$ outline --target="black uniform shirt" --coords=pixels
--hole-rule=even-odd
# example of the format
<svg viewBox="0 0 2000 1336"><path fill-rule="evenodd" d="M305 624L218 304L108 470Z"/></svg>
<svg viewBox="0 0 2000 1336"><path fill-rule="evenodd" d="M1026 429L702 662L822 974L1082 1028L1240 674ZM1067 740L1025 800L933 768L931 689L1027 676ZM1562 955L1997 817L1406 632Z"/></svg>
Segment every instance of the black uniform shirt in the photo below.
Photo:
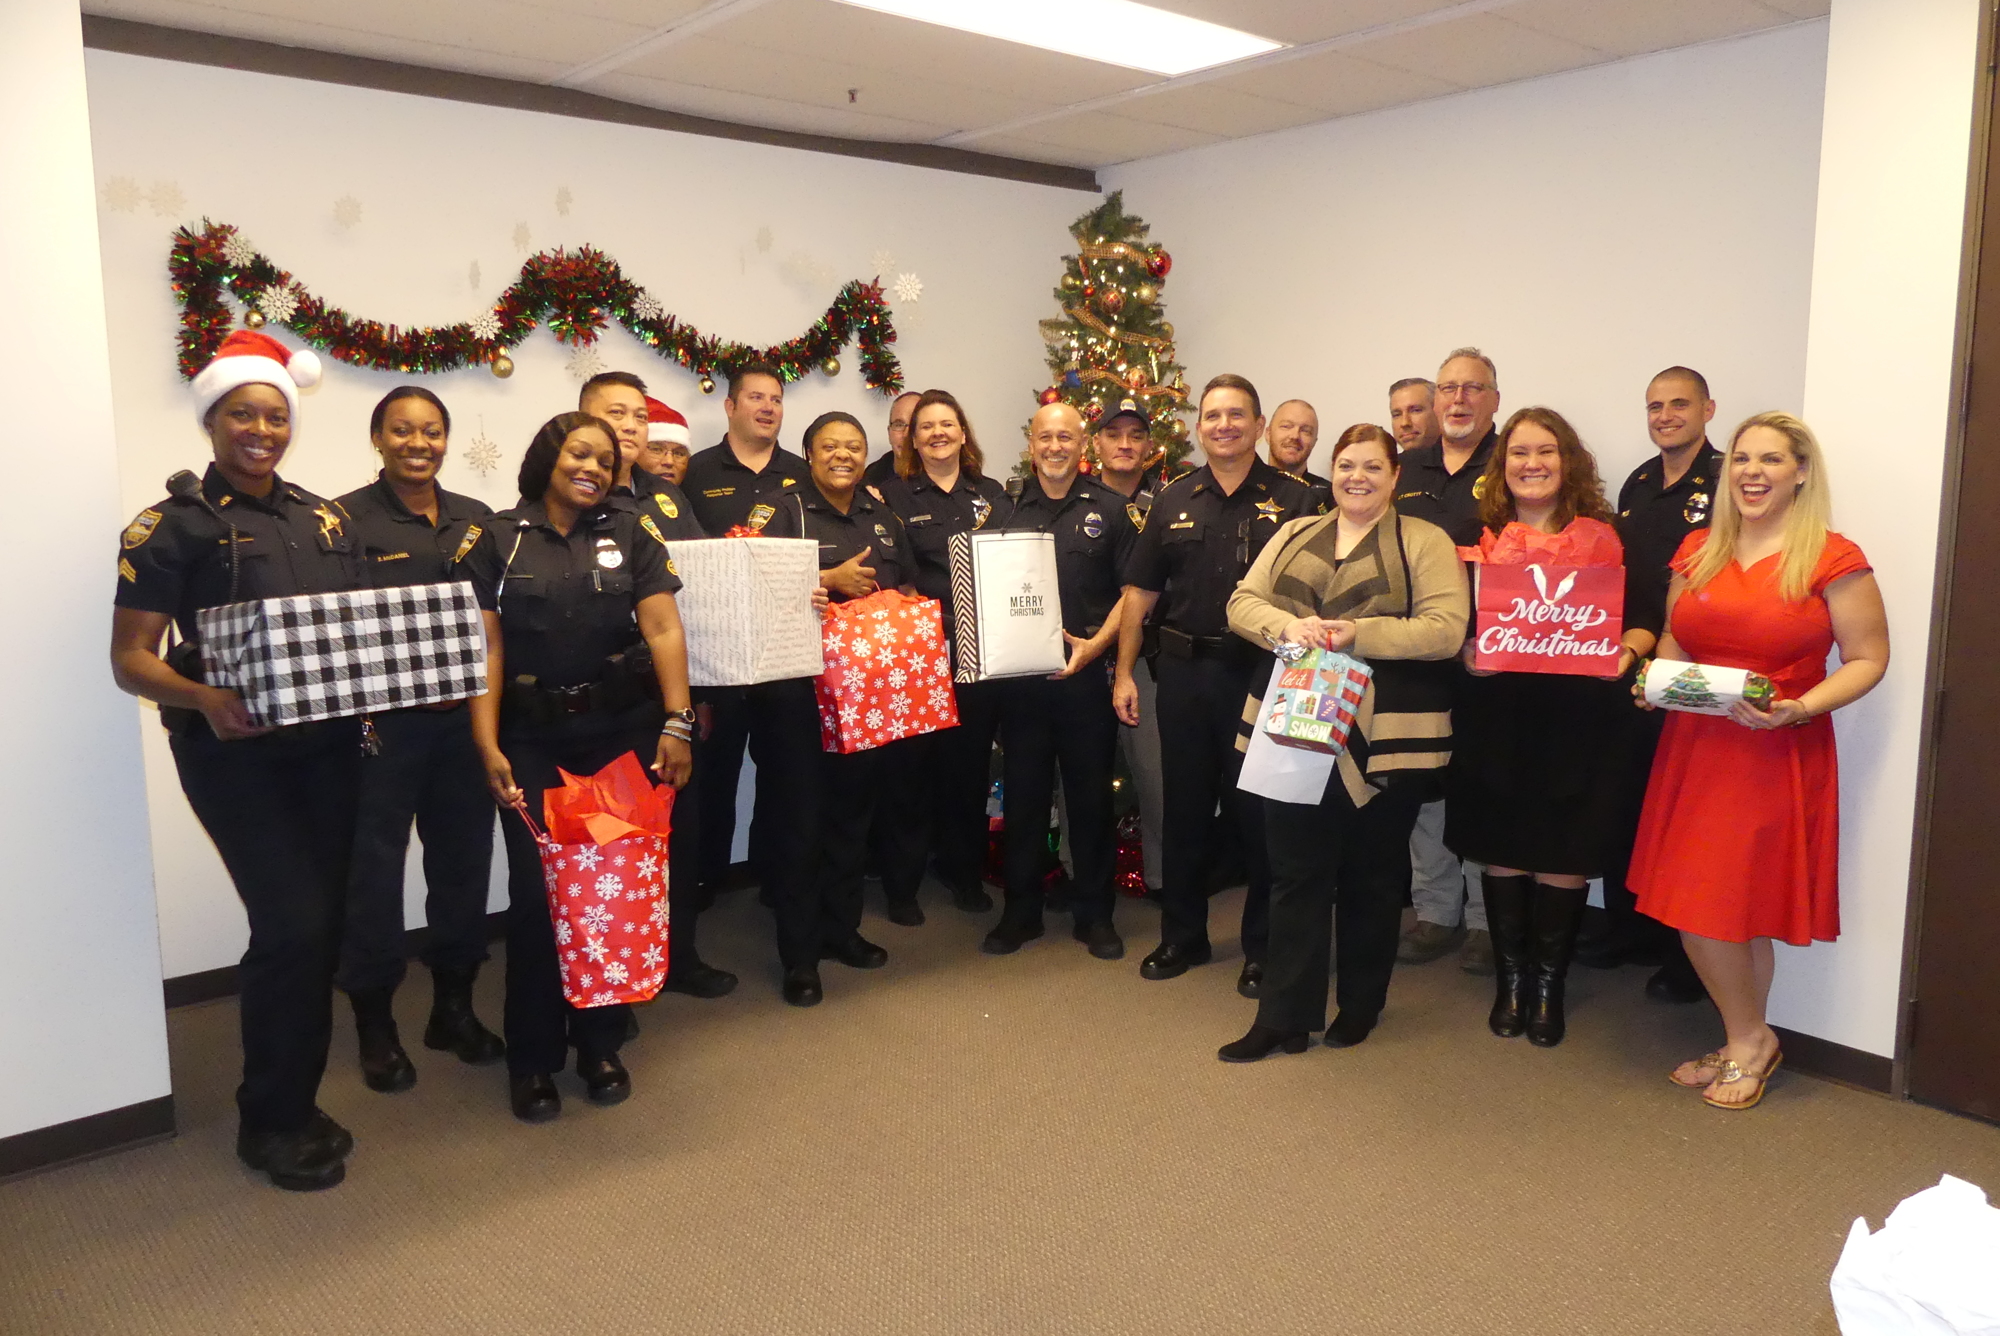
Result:
<svg viewBox="0 0 2000 1336"><path fill-rule="evenodd" d="M1332 490L1330 480L1307 470L1303 470L1295 473L1281 470L1307 485L1320 509L1320 513L1324 513L1332 507Z"/></svg>
<svg viewBox="0 0 2000 1336"><path fill-rule="evenodd" d="M338 498L336 502L350 514L373 587L381 588L441 582L456 578L451 568L460 548L476 542L493 510L484 502L437 487L438 520L435 525L426 517L409 509L382 475L373 482Z"/></svg>
<svg viewBox="0 0 2000 1336"><path fill-rule="evenodd" d="M631 471L629 486L614 486L608 502L613 508L628 509L649 515L668 541L679 539L700 539L707 536L688 498L680 488L661 477L635 465Z"/></svg>
<svg viewBox="0 0 2000 1336"><path fill-rule="evenodd" d="M544 504L540 501L495 515L488 529L457 565L461 577L472 581L482 609L500 614L506 676L530 676L546 688L570 687L598 680L608 659L639 642L635 606L647 596L677 591L682 585L668 558L665 541L652 517L603 504L582 515L566 537L549 522Z"/></svg>
<svg viewBox="0 0 2000 1336"><path fill-rule="evenodd" d="M738 460L726 439L691 457L683 488L693 505L696 518L710 536L721 537L733 526L744 525L760 531L775 513L784 491L810 479L810 468L802 456L776 446L762 471L754 472Z"/></svg>
<svg viewBox="0 0 2000 1336"><path fill-rule="evenodd" d="M855 488L846 514L831 505L809 477L784 499L763 533L769 537L810 538L819 543L819 566L822 571L842 564L868 548L869 556L862 564L874 569L876 584L887 590L910 582L912 576L906 564L910 549L900 521L885 503L875 501L862 486ZM848 601L835 590L828 593L835 602Z"/></svg>
<svg viewBox="0 0 2000 1336"><path fill-rule="evenodd" d="M885 500L905 529L909 556L904 575L922 596L941 600L948 631L953 611L948 540L956 534L992 527L995 516L1005 517L1009 503L1003 486L994 479L962 469L951 491L941 491L923 470L912 478L892 477L881 486Z"/></svg>
<svg viewBox="0 0 2000 1336"><path fill-rule="evenodd" d="M1399 513L1429 521L1444 529L1458 546L1477 546L1481 529L1477 488L1498 439L1497 429L1490 429L1466 463L1455 474L1445 469L1443 441L1402 451L1397 460L1400 470L1394 503Z"/></svg>
<svg viewBox="0 0 2000 1336"><path fill-rule="evenodd" d="M238 601L367 588L369 584L352 520L340 506L275 477L270 493L261 499L237 492L212 464L204 475L201 490L222 518L213 517L197 501L168 498L141 512L123 531L115 603L119 607L172 615L184 640L195 640L195 614L201 609L230 603L230 523L237 527Z"/></svg>
<svg viewBox="0 0 2000 1336"><path fill-rule="evenodd" d="M1317 513L1317 505L1305 484L1258 459L1233 494L1224 494L1207 465L1172 482L1159 493L1125 568L1125 583L1163 594L1154 612L1157 623L1190 636L1216 637L1227 634L1226 602L1269 539L1284 522Z"/></svg>
<svg viewBox="0 0 2000 1336"><path fill-rule="evenodd" d="M1626 624L1657 631L1664 625L1665 599L1671 579L1670 561L1689 532L1709 526L1714 495L1724 473L1721 452L1704 440L1681 479L1671 487L1664 486L1664 465L1657 455L1631 472L1618 495L1616 528L1624 545L1628 579Z"/></svg>
<svg viewBox="0 0 2000 1336"><path fill-rule="evenodd" d="M874 485L879 488L883 482L895 475L896 451L892 448L867 464L862 477L864 484Z"/></svg>
<svg viewBox="0 0 2000 1336"><path fill-rule="evenodd" d="M1037 530L1055 535L1059 592L1064 630L1081 638L1098 632L1121 594L1123 569L1139 536L1125 512L1125 499L1095 479L1079 475L1062 500L1047 495L1038 476L1029 477L1011 515L1000 527L1006 530Z"/></svg>

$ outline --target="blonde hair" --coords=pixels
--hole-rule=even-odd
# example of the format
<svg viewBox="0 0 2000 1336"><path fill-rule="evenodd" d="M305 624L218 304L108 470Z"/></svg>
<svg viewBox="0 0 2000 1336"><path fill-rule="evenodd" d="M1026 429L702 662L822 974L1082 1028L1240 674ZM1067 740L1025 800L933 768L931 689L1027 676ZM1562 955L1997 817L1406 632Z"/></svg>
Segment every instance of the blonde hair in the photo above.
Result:
<svg viewBox="0 0 2000 1336"><path fill-rule="evenodd" d="M1801 602L1810 594L1812 578L1822 556L1831 519L1831 497L1821 447L1809 426L1793 414L1772 411L1753 415L1734 429L1724 458L1724 474L1715 493L1709 538L1694 556L1686 573L1688 589L1699 589L1721 574L1735 557L1742 521L1728 476L1734 451L1743 434L1754 428L1769 428L1786 437L1795 460L1806 470L1784 522L1778 574L1778 591L1785 602Z"/></svg>

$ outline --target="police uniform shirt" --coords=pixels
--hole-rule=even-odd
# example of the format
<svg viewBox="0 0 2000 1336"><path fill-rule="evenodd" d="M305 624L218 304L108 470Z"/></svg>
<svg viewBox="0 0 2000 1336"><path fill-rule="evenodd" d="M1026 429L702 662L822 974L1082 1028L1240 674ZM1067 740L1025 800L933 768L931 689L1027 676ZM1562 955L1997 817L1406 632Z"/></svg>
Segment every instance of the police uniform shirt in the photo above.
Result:
<svg viewBox="0 0 2000 1336"><path fill-rule="evenodd" d="M912 580L906 564L909 548L901 523L885 503L875 501L862 487L856 487L845 515L830 503L808 477L785 497L763 532L770 537L808 538L819 542L819 566L822 571L843 564L866 549L870 552L862 564L873 569L875 582L883 589L896 588ZM834 602L848 601L840 593L828 590Z"/></svg>
<svg viewBox="0 0 2000 1336"><path fill-rule="evenodd" d="M1226 602L1272 535L1286 521L1318 513L1307 485L1259 460L1253 460L1248 474L1232 495L1224 493L1207 465L1167 485L1156 498L1126 567L1125 583L1162 595L1155 610L1155 621L1189 636L1213 637L1227 634Z"/></svg>
<svg viewBox="0 0 2000 1336"><path fill-rule="evenodd" d="M1455 474L1445 468L1443 441L1402 451L1397 460L1400 470L1394 504L1399 513L1428 521L1444 529L1458 546L1476 546L1481 528L1478 487L1498 438L1497 429L1490 429L1466 463Z"/></svg>
<svg viewBox="0 0 2000 1336"><path fill-rule="evenodd" d="M708 536L696 516L694 508L682 490L662 477L635 465L631 471L629 486L615 486L607 503L616 508L627 509L648 515L668 541L699 539Z"/></svg>
<svg viewBox="0 0 2000 1336"><path fill-rule="evenodd" d="M1010 503L1000 482L962 468L952 490L942 491L923 470L912 478L892 477L881 487L886 501L904 527L909 552L905 575L920 595L941 600L947 622L953 617L948 539L957 534L996 526L995 519L1006 515Z"/></svg>
<svg viewBox="0 0 2000 1336"><path fill-rule="evenodd" d="M1296 478L1307 485L1323 513L1332 507L1332 486L1330 480L1305 470L1294 473L1287 470L1288 476Z"/></svg>
<svg viewBox="0 0 2000 1336"><path fill-rule="evenodd" d="M1715 491L1721 480L1723 463L1720 451L1704 440L1681 479L1672 486L1664 486L1665 466L1657 455L1632 471L1618 495L1616 528L1624 547L1629 578L1627 624L1657 630L1663 625L1665 596L1671 579L1670 561L1689 532L1709 526Z"/></svg>
<svg viewBox="0 0 2000 1336"><path fill-rule="evenodd" d="M367 588L368 580L350 516L338 505L274 476L270 492L261 498L239 493L212 464L202 478L201 491L220 516L219 520L195 501L169 497L142 511L122 533L115 606L173 616L183 640L196 639L195 613L230 602L231 524L236 528L237 601Z"/></svg>
<svg viewBox="0 0 2000 1336"><path fill-rule="evenodd" d="M632 647L639 638L634 609L644 597L677 591L682 585L669 560L664 538L651 516L602 504L582 514L566 537L549 521L544 503L539 501L495 515L486 531L457 565L459 576L472 582L482 610L499 613L505 650L504 670L509 679L528 675L549 689L576 686L598 680L608 659Z"/></svg>
<svg viewBox="0 0 2000 1336"><path fill-rule="evenodd" d="M774 448L763 470L754 472L738 460L727 439L692 456L682 487L694 506L695 517L710 536L721 537L732 527L743 525L760 532L776 512L782 493L810 478L810 468L802 456L781 447Z"/></svg>
<svg viewBox="0 0 2000 1336"><path fill-rule="evenodd" d="M879 487L884 482L895 475L896 452L892 448L869 463L863 471L863 482Z"/></svg>
<svg viewBox="0 0 2000 1336"><path fill-rule="evenodd" d="M1125 498L1093 479L1078 475L1062 499L1049 497L1038 475L1029 477L1003 530L1037 530L1055 535L1059 595L1064 629L1074 636L1086 637L1100 630L1120 596L1122 572L1139 535L1125 512Z"/></svg>
<svg viewBox="0 0 2000 1336"><path fill-rule="evenodd" d="M373 586L380 589L453 580L452 565L462 546L468 552L482 532L493 509L475 498L436 488L437 522L409 509L382 474L373 483L338 497L336 503L347 511Z"/></svg>

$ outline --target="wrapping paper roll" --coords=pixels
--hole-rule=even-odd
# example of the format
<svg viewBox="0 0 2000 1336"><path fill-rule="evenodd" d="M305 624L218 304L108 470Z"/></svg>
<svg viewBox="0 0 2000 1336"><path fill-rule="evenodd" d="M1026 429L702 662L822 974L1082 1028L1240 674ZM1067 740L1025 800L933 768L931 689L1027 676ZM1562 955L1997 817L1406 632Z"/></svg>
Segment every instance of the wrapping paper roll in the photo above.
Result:
<svg viewBox="0 0 2000 1336"><path fill-rule="evenodd" d="M1657 708L1720 716L1728 714L1732 704L1744 700L1759 710L1768 710L1775 699L1775 689L1769 678L1744 669L1722 667L1675 660L1655 659L1648 664L1643 678L1646 701Z"/></svg>

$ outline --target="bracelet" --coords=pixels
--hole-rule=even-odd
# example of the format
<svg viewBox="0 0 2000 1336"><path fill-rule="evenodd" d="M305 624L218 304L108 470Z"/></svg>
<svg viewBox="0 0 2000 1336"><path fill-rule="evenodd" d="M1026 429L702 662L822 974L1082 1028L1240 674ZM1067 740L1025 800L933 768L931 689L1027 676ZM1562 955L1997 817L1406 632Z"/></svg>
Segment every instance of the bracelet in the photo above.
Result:
<svg viewBox="0 0 2000 1336"><path fill-rule="evenodd" d="M692 731L685 725L674 721L663 727L661 735L685 742L692 742Z"/></svg>

